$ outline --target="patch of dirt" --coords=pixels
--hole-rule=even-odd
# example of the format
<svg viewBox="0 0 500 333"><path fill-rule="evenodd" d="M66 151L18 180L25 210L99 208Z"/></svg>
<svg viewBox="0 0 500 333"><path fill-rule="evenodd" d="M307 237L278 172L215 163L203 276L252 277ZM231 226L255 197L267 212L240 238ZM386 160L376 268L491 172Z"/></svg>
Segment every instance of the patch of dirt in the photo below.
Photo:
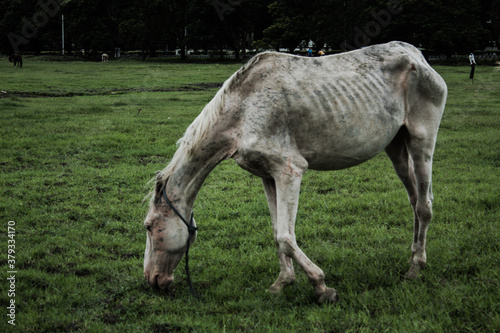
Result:
<svg viewBox="0 0 500 333"><path fill-rule="evenodd" d="M14 90L10 91L0 91L0 98L17 97L32 98L55 97L91 96L102 95L124 94L132 92L166 92L189 91L204 91L222 87L222 83L199 83L195 84L183 85L178 87L156 88L135 88L113 89L88 89L80 91L18 91Z"/></svg>

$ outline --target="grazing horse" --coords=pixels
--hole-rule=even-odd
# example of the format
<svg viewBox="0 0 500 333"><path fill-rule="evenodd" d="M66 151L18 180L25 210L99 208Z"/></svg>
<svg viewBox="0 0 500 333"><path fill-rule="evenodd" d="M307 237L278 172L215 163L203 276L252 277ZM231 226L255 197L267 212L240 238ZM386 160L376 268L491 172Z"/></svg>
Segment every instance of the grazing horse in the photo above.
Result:
<svg viewBox="0 0 500 333"><path fill-rule="evenodd" d="M108 62L108 58L109 58L107 54L105 53L103 54L102 55L102 62Z"/></svg>
<svg viewBox="0 0 500 333"><path fill-rule="evenodd" d="M432 160L439 125L444 109L448 89L443 79L431 68L417 48L403 42L391 42L345 53L317 58L309 58L272 52L258 54L226 81L222 87L188 128L178 143L179 147L167 167L157 174L148 212L144 222L147 232L144 266L145 278L150 285L164 289L174 280L173 271L196 238L196 226L192 213L194 201L206 177L222 160L233 158L241 168L261 177L270 211L281 270L277 279L268 289L275 294L296 280L292 261L296 262L306 273L315 291L318 302L337 301L336 289L326 287L324 272L308 258L298 246L294 230L302 178L307 169L320 170L337 170L351 167L366 161L385 150L405 187L414 213L414 235L411 250L411 266L407 274L408 278L416 278L426 263L426 233L431 220L433 196L431 186Z"/></svg>
<svg viewBox="0 0 500 333"><path fill-rule="evenodd" d="M13 63L14 65L14 67L18 67L22 68L23 65L22 60L22 56L18 54L15 54L9 57L9 62Z"/></svg>

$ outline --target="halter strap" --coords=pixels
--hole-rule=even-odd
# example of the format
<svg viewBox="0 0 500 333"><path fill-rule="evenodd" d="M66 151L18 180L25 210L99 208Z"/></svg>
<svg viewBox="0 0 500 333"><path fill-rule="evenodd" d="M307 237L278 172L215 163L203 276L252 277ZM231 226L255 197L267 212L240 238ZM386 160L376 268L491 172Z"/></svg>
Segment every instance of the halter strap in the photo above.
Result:
<svg viewBox="0 0 500 333"><path fill-rule="evenodd" d="M166 202L174 212L184 223L188 229L188 233L187 248L185 256L185 269L187 277L188 284L191 295L198 297L198 295L194 289L190 276L189 266L188 261L189 263L189 257L188 259L190 245L191 241L191 236L195 234L198 228L194 225L193 214L192 212L189 224L186 220L173 205L167 197L165 187L162 192L164 198Z"/></svg>

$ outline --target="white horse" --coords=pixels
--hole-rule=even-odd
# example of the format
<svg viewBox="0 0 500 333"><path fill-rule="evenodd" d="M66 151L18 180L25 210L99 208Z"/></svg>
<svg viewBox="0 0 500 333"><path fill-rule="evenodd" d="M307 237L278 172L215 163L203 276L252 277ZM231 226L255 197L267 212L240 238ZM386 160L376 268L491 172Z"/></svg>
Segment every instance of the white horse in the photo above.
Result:
<svg viewBox="0 0 500 333"><path fill-rule="evenodd" d="M102 55L102 62L108 62L108 58L109 58L108 54L104 53Z"/></svg>
<svg viewBox="0 0 500 333"><path fill-rule="evenodd" d="M296 280L292 260L304 270L314 288L319 302L337 300L336 290L325 286L323 271L311 261L297 245L294 229L298 205L301 180L307 169L322 170L337 170L351 167L366 161L385 149L406 189L414 212L414 236L411 251L411 267L407 276L413 279L426 264L426 234L432 215L432 200L431 179L432 159L439 125L444 109L447 93L446 83L428 64L418 49L403 42L392 42L337 55L315 58L308 58L273 52L259 54L228 79L212 100L187 129L169 165L157 175L148 213L144 223L147 233L144 267L145 278L150 285L165 289L173 280L173 271L196 238L196 228L192 213L194 201L205 179L219 162L232 158L243 168L261 177L269 206L281 270L278 277L269 290L275 294Z"/></svg>

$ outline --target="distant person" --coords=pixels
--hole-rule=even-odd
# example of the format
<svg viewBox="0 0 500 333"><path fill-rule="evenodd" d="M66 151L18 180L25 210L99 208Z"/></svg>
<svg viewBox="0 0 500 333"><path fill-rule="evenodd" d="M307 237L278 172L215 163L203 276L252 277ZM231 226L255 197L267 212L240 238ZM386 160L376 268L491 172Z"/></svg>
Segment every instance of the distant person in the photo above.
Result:
<svg viewBox="0 0 500 333"><path fill-rule="evenodd" d="M473 82L475 69L476 64L474 54L472 53L470 53L469 58L471 68L470 77L468 78L472 79L472 83Z"/></svg>
<svg viewBox="0 0 500 333"><path fill-rule="evenodd" d="M323 56L325 54L321 49L318 53L319 56Z"/></svg>
<svg viewBox="0 0 500 333"><path fill-rule="evenodd" d="M312 57L312 49L310 48L308 48L307 53L308 56L311 57Z"/></svg>

